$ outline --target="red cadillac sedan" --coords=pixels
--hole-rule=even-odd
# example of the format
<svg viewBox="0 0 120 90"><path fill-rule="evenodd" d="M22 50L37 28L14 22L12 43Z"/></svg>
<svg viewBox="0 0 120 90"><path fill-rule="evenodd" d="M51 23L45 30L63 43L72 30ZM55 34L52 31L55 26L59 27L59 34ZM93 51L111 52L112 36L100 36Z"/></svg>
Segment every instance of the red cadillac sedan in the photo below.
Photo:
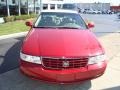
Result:
<svg viewBox="0 0 120 90"><path fill-rule="evenodd" d="M107 62L105 56L105 52L99 41L97 39L95 35L91 32L90 28L91 28L95 27L93 23L88 23L86 24L82 18L76 11L64 10L58 10L48 11L46 10L41 12L41 13L34 24L31 22L26 22L26 25L31 27L31 29L23 42L20 53L20 70L25 74L33 78L34 78L51 82L62 83L66 83L79 82L92 79L101 76L104 72L106 68L107 64Z"/></svg>

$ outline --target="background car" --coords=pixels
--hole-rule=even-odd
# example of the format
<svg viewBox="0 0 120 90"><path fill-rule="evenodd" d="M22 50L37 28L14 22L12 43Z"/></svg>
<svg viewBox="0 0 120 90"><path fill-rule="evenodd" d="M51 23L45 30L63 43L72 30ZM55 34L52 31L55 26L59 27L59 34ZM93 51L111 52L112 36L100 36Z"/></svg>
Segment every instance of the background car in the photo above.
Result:
<svg viewBox="0 0 120 90"><path fill-rule="evenodd" d="M77 6L74 4L63 4L62 9L75 10L77 10Z"/></svg>
<svg viewBox="0 0 120 90"><path fill-rule="evenodd" d="M117 15L120 20L120 12L118 12Z"/></svg>

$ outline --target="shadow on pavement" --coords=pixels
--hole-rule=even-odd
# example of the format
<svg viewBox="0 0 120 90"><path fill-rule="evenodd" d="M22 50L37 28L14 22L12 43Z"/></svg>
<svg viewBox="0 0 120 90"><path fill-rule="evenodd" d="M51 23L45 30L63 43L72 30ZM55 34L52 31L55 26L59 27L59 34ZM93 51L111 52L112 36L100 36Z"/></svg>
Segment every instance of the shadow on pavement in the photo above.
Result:
<svg viewBox="0 0 120 90"><path fill-rule="evenodd" d="M14 38L18 40L15 44L11 46L11 47L3 57L1 54L0 58L3 58L1 59L0 60L1 60L0 67L0 74L1 72L0 79L0 90L87 90L91 88L91 81L87 81L79 84L78 83L76 84L64 85L54 84L43 82L44 81L34 80L32 79L27 77L20 73L19 69L15 69L19 67L19 55L20 49L22 42L23 38ZM7 73L4 73L5 72Z"/></svg>
<svg viewBox="0 0 120 90"><path fill-rule="evenodd" d="M89 90L91 87L91 81L87 81L79 84L77 83L66 85L53 84L44 82L45 81L36 80L30 79L32 78L27 77L22 74L21 73L19 70L20 69L17 69L13 70L9 72L5 73L0 76L0 90ZM6 81L5 82L5 83L2 82ZM2 77L4 78L1 78Z"/></svg>
<svg viewBox="0 0 120 90"><path fill-rule="evenodd" d="M19 67L19 55L20 49L22 42L23 38L14 38L18 40L18 42L16 43L11 47L10 48L4 56L0 55L0 74L6 72L10 70L12 70L18 67Z"/></svg>
<svg viewBox="0 0 120 90"><path fill-rule="evenodd" d="M115 86L117 87L113 87L104 89L102 90L120 90L120 86Z"/></svg>

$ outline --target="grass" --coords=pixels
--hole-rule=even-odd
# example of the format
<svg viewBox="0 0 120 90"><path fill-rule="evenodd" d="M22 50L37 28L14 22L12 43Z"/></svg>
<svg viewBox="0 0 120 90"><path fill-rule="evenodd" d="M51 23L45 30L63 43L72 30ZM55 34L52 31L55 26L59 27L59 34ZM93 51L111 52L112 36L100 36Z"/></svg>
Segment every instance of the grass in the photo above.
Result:
<svg viewBox="0 0 120 90"><path fill-rule="evenodd" d="M15 22L10 22L2 24L0 24L0 36L3 35L11 34L15 33L24 32L29 30L29 26L28 28L25 24L25 21L13 21Z"/></svg>

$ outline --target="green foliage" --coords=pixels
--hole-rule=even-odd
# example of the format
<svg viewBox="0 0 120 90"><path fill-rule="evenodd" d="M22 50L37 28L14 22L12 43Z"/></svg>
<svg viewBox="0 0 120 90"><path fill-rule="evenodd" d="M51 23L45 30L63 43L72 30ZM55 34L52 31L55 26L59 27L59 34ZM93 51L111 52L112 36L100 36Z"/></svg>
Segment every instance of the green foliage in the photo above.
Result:
<svg viewBox="0 0 120 90"><path fill-rule="evenodd" d="M14 16L10 16L8 17L4 17L4 21L7 22L11 22L15 20L15 17Z"/></svg>
<svg viewBox="0 0 120 90"><path fill-rule="evenodd" d="M31 18L30 15L23 15L19 16L15 16L15 20L25 20Z"/></svg>
<svg viewBox="0 0 120 90"><path fill-rule="evenodd" d="M31 19L32 18L35 18L39 15L34 14L30 14Z"/></svg>
<svg viewBox="0 0 120 90"><path fill-rule="evenodd" d="M11 22L0 24L0 36L3 35L11 34L16 33L28 31L30 27L27 27L25 24L26 21L13 21L15 22Z"/></svg>
<svg viewBox="0 0 120 90"><path fill-rule="evenodd" d="M29 14L31 15L27 15L15 16L4 17L5 22L10 22L18 20L24 20L34 18L38 16L35 14Z"/></svg>

